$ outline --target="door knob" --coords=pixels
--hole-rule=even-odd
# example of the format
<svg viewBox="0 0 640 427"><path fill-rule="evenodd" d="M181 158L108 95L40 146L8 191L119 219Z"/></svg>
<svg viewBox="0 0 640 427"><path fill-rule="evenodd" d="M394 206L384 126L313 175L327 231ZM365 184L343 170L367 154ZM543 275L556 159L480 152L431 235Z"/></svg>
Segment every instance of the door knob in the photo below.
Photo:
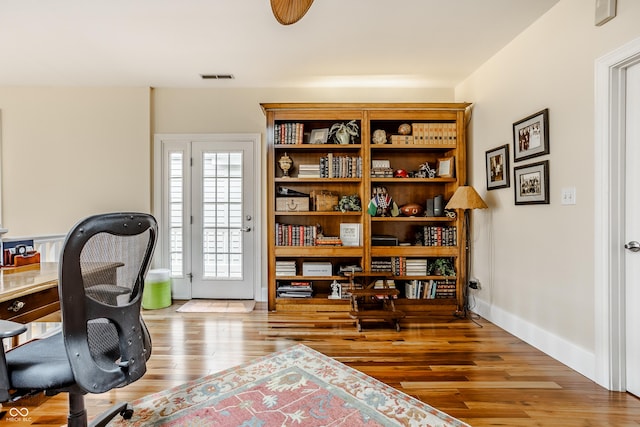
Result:
<svg viewBox="0 0 640 427"><path fill-rule="evenodd" d="M251 231L251 227L242 227L241 230L243 232L249 232ZM640 244L639 247L640 249Z"/></svg>
<svg viewBox="0 0 640 427"><path fill-rule="evenodd" d="M637 252L640 251L640 243L636 241L631 241L623 246L625 247L625 248L633 252Z"/></svg>

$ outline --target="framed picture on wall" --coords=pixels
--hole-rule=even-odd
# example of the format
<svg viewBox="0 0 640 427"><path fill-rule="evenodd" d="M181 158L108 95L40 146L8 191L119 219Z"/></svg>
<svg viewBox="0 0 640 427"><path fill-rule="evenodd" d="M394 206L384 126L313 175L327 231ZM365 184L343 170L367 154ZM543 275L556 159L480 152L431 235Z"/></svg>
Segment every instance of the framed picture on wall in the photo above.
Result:
<svg viewBox="0 0 640 427"><path fill-rule="evenodd" d="M520 161L549 153L549 126L548 109L544 109L513 124L513 134L514 162Z"/></svg>
<svg viewBox="0 0 640 427"><path fill-rule="evenodd" d="M514 178L515 200L515 205L536 204L549 204L549 160L530 164L514 167Z"/></svg>
<svg viewBox="0 0 640 427"><path fill-rule="evenodd" d="M506 188L510 186L509 150L509 145L508 144L486 151L486 170L487 190L493 190L502 188Z"/></svg>

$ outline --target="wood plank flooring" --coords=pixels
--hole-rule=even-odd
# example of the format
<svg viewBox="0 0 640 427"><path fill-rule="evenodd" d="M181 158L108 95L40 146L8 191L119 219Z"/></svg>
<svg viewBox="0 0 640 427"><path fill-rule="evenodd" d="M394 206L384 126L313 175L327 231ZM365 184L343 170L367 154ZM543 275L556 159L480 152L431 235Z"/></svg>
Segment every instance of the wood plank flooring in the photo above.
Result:
<svg viewBox="0 0 640 427"><path fill-rule="evenodd" d="M252 313L176 313L180 301L167 309L144 311L143 315L153 337L153 349L147 373L142 379L122 389L85 397L90 418L118 401L131 400L246 362L297 343L302 343L388 384L474 426L640 426L640 400L630 394L607 391L581 375L486 321L478 318L481 328L472 322L447 315L433 316L427 319L406 319L399 333L384 323L365 324L363 332L358 333L346 313L271 313L259 304ZM15 406L29 408L28 422L19 425L58 426L66 423L67 397L59 395L51 398L32 399L28 404L17 402ZM17 425L0 419L0 425Z"/></svg>

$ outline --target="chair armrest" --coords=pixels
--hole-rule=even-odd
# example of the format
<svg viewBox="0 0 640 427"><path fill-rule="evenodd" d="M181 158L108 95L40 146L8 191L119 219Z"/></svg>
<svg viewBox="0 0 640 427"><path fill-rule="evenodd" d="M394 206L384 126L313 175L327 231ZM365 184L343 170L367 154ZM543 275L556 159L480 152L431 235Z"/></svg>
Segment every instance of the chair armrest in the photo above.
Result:
<svg viewBox="0 0 640 427"><path fill-rule="evenodd" d="M27 327L23 324L5 320L0 320L0 339L2 339L16 336L26 331Z"/></svg>

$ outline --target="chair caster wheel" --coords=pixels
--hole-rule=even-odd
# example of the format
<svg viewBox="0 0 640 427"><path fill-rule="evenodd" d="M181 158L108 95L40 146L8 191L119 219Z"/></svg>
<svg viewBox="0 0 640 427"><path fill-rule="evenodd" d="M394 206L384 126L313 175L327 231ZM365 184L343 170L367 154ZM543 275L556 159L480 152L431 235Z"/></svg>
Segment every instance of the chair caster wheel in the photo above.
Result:
<svg viewBox="0 0 640 427"><path fill-rule="evenodd" d="M132 418L134 411L133 407L129 405L127 405L120 413L120 415L124 418L122 419L128 420Z"/></svg>

